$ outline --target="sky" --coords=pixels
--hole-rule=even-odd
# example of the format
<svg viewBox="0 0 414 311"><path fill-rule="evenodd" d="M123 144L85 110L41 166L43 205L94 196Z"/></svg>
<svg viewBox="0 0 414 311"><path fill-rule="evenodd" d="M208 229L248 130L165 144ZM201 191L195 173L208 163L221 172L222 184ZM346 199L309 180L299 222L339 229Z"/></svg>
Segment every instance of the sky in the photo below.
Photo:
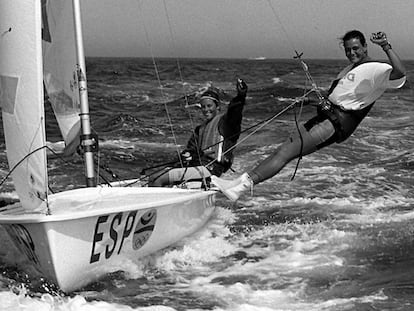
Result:
<svg viewBox="0 0 414 311"><path fill-rule="evenodd" d="M413 43L414 39L414 0L81 0L86 56L135 57L218 58L253 58L257 57L276 58L292 58L295 50L303 52L305 58L327 58L340 59L345 58L339 39L349 30L358 29L368 37L373 32L381 31L385 32L394 49L402 59L414 59ZM368 48L370 56L377 58L386 58L379 47L369 43Z"/></svg>

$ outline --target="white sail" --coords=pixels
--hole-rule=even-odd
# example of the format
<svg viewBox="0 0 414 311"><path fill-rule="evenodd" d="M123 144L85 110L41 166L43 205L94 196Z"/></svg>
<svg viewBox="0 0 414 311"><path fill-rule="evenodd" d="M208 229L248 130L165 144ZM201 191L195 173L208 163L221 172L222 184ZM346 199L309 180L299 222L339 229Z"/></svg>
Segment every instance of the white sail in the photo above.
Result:
<svg viewBox="0 0 414 311"><path fill-rule="evenodd" d="M44 123L43 94L42 52L41 43L41 6L40 1L26 0L0 0L0 103L4 128L8 162L16 190L24 208L31 211L39 209L47 194L47 172L45 142L45 127Z"/></svg>
<svg viewBox="0 0 414 311"><path fill-rule="evenodd" d="M80 122L79 115L80 111L78 91L77 92L76 63L76 49L74 32L73 11L73 6L72 1L64 0L42 0L43 33L44 79L45 87L64 140L66 145L65 153L75 152L75 148L78 144L80 131Z"/></svg>

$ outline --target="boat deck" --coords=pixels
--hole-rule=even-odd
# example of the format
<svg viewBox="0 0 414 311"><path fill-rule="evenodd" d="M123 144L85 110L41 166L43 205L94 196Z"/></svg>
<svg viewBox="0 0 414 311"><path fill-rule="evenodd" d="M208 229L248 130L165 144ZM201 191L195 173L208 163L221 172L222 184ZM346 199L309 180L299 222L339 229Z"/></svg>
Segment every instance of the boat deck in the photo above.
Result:
<svg viewBox="0 0 414 311"><path fill-rule="evenodd" d="M46 205L45 203L39 211L33 211L29 212L23 209L19 203L8 206L0 210L0 223L6 222L10 219L19 219L23 221L27 220L48 221L79 218L94 216L98 214L122 211L145 209L172 204L184 204L198 200L213 200L214 191L206 191L171 188L145 187L97 187L95 188L83 188L71 190L49 195L49 214L46 213Z"/></svg>

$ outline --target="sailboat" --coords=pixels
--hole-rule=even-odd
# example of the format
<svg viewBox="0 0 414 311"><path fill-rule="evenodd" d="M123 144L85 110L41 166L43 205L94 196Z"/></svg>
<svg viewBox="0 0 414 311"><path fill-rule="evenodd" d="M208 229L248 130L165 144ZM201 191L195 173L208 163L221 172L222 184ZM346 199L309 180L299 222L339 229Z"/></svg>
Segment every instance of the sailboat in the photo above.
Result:
<svg viewBox="0 0 414 311"><path fill-rule="evenodd" d="M137 187L123 187L123 182L108 186L97 185L94 166L94 152L97 140L91 132L88 103L86 72L83 46L79 0L0 0L0 99L8 162L19 202L0 209L0 224L8 234L16 249L26 256L33 269L49 281L55 283L65 292L75 291L111 272L119 270L119 263L125 260L135 260L164 248L195 232L204 226L213 214L215 207L215 192L196 189ZM52 194L48 187L44 102L45 92L49 98L68 150L80 137L85 165L85 187Z"/></svg>

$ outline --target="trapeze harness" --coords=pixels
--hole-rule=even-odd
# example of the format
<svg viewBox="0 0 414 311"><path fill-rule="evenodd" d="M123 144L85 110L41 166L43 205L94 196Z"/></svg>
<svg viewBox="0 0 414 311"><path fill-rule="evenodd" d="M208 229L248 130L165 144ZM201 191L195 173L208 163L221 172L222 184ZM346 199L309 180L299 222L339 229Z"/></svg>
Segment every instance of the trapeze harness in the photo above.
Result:
<svg viewBox="0 0 414 311"><path fill-rule="evenodd" d="M330 109L323 109L318 105L317 111L317 115L305 123L304 126L308 132L313 126L326 120L330 121L334 127L335 133L327 140L315 147L320 149L335 142L338 143L342 142L352 135L352 134L374 105L375 101L362 109L358 110L346 110L337 105L330 103ZM342 78L334 80L328 92L329 96Z"/></svg>
<svg viewBox="0 0 414 311"><path fill-rule="evenodd" d="M366 107L360 110L343 110L340 106L332 104L330 110L324 110L320 107L317 108L317 115L305 123L304 126L308 132L313 126L314 126L328 119L332 124L334 126L335 132L329 139L322 143L317 146L317 149L319 149L335 142L338 143L342 142L348 138L355 130L360 123L365 117L371 109L375 102L374 102Z"/></svg>
<svg viewBox="0 0 414 311"><path fill-rule="evenodd" d="M218 114L210 122L202 124L199 128L199 146L203 152L202 156L203 164L211 163L206 166L209 171L214 175L219 176L225 172L231 167L234 157L231 149L235 144L230 140L223 137L219 131L219 124L222 118L223 114Z"/></svg>

